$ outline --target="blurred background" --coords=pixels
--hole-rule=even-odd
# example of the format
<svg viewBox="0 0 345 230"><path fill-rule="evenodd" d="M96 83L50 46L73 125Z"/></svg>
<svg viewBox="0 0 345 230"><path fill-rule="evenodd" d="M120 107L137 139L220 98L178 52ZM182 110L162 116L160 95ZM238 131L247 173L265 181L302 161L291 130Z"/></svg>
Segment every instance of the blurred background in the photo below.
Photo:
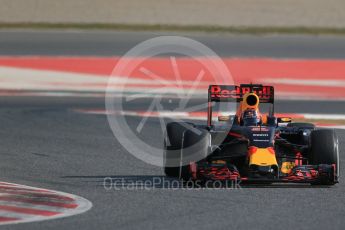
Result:
<svg viewBox="0 0 345 230"><path fill-rule="evenodd" d="M161 1L147 0L116 1L106 0L94 1L88 0L62 1L32 0L1 0L0 17L0 88L3 95L21 94L26 95L84 95L104 97L108 79L117 63L123 55L136 45L148 39L164 35L186 36L207 46L220 56L229 70L233 81L238 84L251 82L255 83L272 84L276 87L277 98L287 100L323 100L344 100L345 48L345 16L343 12L345 2L340 0L323 1L319 0L270 0L254 1L196 0L192 1L168 0ZM153 73L166 79L170 85L165 85L162 91L176 92L176 71L172 69L170 54L162 54L145 61L146 74L139 67L129 76L115 76L117 80L113 87L115 92L123 83L123 77L129 77L126 86L126 93L136 93L144 89L151 91L164 86L151 77ZM175 61L185 87L190 87L198 74L198 65L189 57L179 56ZM203 86L198 86L193 95L205 98L207 85L215 82L207 71L202 79Z"/></svg>
<svg viewBox="0 0 345 230"><path fill-rule="evenodd" d="M232 0L191 0L187 1L179 0L160 0L162 1L148 0L143 1L137 0L119 0L115 1L111 0L101 0L97 1L87 0L76 0L72 1L64 0L57 1L45 0L1 0L0 19L1 23L30 23L101 24L120 24L127 25L188 26L211 27L279 27L286 28L297 27L316 28L343 29L345 25L345 17L343 11L345 2L341 0L331 0L327 1L317 0L262 0L258 1L252 0L244 0L240 1Z"/></svg>

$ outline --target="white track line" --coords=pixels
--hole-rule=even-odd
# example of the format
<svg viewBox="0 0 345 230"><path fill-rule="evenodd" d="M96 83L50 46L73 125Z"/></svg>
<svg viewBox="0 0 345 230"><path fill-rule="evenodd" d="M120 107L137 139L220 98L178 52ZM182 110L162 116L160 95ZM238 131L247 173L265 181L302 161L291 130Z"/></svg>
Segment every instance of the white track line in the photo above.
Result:
<svg viewBox="0 0 345 230"><path fill-rule="evenodd" d="M327 79L323 80L317 79L311 79L305 80L301 79L289 78L268 78L263 80L265 82L272 84L272 83L277 84L294 85L311 86L315 86L334 87L341 87L341 88L345 87L345 80L337 80Z"/></svg>
<svg viewBox="0 0 345 230"><path fill-rule="evenodd" d="M305 119L317 119L334 120L345 120L345 115L343 114L300 114L303 115Z"/></svg>
<svg viewBox="0 0 345 230"><path fill-rule="evenodd" d="M143 117L147 117L156 118L161 117L174 119L187 120L195 120L206 121L206 113L203 114L201 113L196 116L195 114L186 112L181 112L167 111L147 113L147 112L130 111L114 112L108 112L105 110L91 110L75 109L74 112L99 115L115 114L114 115L118 114L125 116ZM341 114L288 114L290 115L294 115L299 118L314 120L326 120L324 121L333 120L345 120L345 115ZM318 127L324 127L338 129L345 129L345 126L337 125L329 124L331 125L324 124L326 125L318 125Z"/></svg>
<svg viewBox="0 0 345 230"><path fill-rule="evenodd" d="M82 113L93 114L105 115L108 114L119 114L127 116L137 116L160 117L173 117L171 118L178 117L176 118L195 119L193 118L201 119L199 118L206 119L207 112L206 114L206 112L195 115L194 113L175 111L165 111L153 112L149 113L144 111L129 111L113 112L109 112L105 110L100 110L94 109L96 110L89 109L91 110L85 109L87 110L81 109L75 109L74 111ZM326 114L296 113L288 113L288 115L292 115L292 117L296 117L314 120L312 119L319 120L345 120L345 115L343 114ZM223 114L226 115L230 115L228 114Z"/></svg>
<svg viewBox="0 0 345 230"><path fill-rule="evenodd" d="M67 72L48 70L39 70L27 68L20 68L0 66L0 86L0 96L20 96L29 91L29 96L86 96L82 93L94 93L87 96L99 97L98 93L105 93L107 88L109 78L103 75ZM160 82L148 79L144 79L133 77L130 78L118 76L111 76L111 86L109 92L128 94L129 93L138 93L139 97L151 97L158 93L163 95L170 94L184 97L185 90L193 86L193 81L182 81L183 89L178 87L177 82L173 80L169 80L163 81L168 84L162 87ZM277 92L276 98L280 99L291 100L345 100L345 98L335 98L331 93L296 92L292 89L290 90ZM316 79L310 80L283 79L269 78L262 80L269 83L273 83L293 85L320 86L344 87L345 80L320 80ZM191 97L207 98L207 87L212 82L200 82L200 86ZM126 90L121 90L123 85ZM7 91L19 91L17 92L5 92Z"/></svg>

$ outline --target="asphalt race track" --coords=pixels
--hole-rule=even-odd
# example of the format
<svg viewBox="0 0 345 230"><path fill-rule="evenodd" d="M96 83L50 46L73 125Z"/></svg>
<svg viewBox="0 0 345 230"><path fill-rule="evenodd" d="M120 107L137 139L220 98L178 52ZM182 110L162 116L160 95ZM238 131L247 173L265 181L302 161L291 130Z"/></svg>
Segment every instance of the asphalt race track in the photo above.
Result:
<svg viewBox="0 0 345 230"><path fill-rule="evenodd" d="M248 187L237 189L204 189L164 188L160 185L153 185L148 189L131 190L125 187L129 182L146 180L151 181L155 178L166 179L161 168L147 164L130 155L115 139L105 116L77 112L78 109L104 109L104 97L13 97L0 97L0 155L1 181L16 183L62 191L84 197L93 203L93 208L84 214L66 218L39 222L2 226L3 229L100 229L263 229L341 229L345 224L345 187L343 181L333 187L315 187L300 185L283 185ZM261 47L255 47L255 38L249 38L253 53L243 53L244 56L306 57L321 58L327 57L344 58L345 38L331 38L304 37L300 40L296 36L290 44L296 47L306 47L309 51L300 50L296 53L289 52L289 46L272 46L272 52L262 51L254 52ZM57 40L61 38L61 42L52 46L45 44L41 50L27 44L21 32L11 32L8 37L15 36L11 46L7 46L4 37L5 32L1 32L0 41L0 55L48 55L70 55L79 54L112 55L110 51L96 51L97 41L91 50L87 50L86 46L75 51L67 52L68 48L79 44L63 42L63 33L54 33ZM345 102L297 101L278 101L276 108L277 112L319 113L324 112L339 114L345 114ZM158 119L149 118L146 124L153 132L144 138L151 143L163 143ZM104 185L104 178L120 179L124 188L108 190ZM338 130L341 151L340 160L345 163L345 131ZM129 109L138 110L146 110L145 103L133 103ZM134 126L141 118L131 117L126 121ZM83 39L89 41L98 34L94 32ZM41 34L33 34L29 31L28 36L40 38ZM319 39L324 41L325 46L320 47ZM29 39L28 43L40 42L33 39ZM80 36L76 31L69 36ZM339 42L328 44L328 39ZM119 48L118 55L126 51ZM344 173L344 163L339 170ZM121 46L115 42L114 48Z"/></svg>

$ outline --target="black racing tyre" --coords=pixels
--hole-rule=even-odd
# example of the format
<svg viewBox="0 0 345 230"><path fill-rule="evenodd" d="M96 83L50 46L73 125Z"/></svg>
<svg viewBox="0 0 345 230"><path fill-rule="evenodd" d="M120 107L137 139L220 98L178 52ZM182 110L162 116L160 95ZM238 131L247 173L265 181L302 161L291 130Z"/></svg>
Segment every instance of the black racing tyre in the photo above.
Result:
<svg viewBox="0 0 345 230"><path fill-rule="evenodd" d="M179 177L180 173L179 171L180 167L179 168L180 162L180 157L182 145L182 140L184 132L188 129L193 127L192 124L188 123L170 122L172 123L168 123L166 127L166 131L164 139L164 154L163 159L164 171L167 176L174 177Z"/></svg>
<svg viewBox="0 0 345 230"><path fill-rule="evenodd" d="M311 134L311 146L309 158L309 163L314 165L325 164L329 165L336 164L336 175L339 176L339 145L338 138L334 130L329 130L323 129L325 130L314 130ZM326 183L331 185L332 183Z"/></svg>
<svg viewBox="0 0 345 230"><path fill-rule="evenodd" d="M315 128L315 125L311 123L295 122L291 123L289 123L288 122L287 127L291 127L304 128Z"/></svg>
<svg viewBox="0 0 345 230"><path fill-rule="evenodd" d="M179 178L185 180L191 179L190 168L190 163L193 162L199 161L207 157L209 148L210 138L211 138L209 132L204 129L194 128L185 131L183 138L182 149L180 157L180 167L179 174L180 172Z"/></svg>

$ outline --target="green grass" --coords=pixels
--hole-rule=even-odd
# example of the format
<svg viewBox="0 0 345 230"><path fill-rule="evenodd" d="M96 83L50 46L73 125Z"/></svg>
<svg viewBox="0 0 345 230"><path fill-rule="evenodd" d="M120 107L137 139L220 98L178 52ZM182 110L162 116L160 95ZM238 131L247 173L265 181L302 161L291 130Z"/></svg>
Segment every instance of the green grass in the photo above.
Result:
<svg viewBox="0 0 345 230"><path fill-rule="evenodd" d="M126 24L115 24L93 23L87 24L69 23L63 24L65 23L0 23L0 29L70 29L93 30L116 30L139 31L160 31L183 32L197 32L220 33L252 34L310 34L315 35L322 34L345 35L345 28L334 28L308 27L233 27L211 26L204 26L194 25L196 26L162 25Z"/></svg>

